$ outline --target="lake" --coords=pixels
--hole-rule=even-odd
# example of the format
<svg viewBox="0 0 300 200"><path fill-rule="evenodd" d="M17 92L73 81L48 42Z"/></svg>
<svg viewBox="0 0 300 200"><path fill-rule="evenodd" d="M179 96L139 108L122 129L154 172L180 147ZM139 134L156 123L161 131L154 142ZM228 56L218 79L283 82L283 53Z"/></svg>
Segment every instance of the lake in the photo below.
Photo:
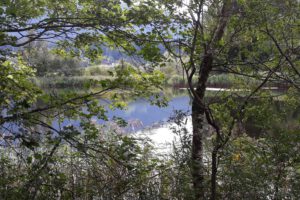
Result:
<svg viewBox="0 0 300 200"><path fill-rule="evenodd" d="M150 102L145 99L139 99L135 101L128 103L127 108L123 110L119 109L112 110L107 107L107 112L108 122L100 120L95 117L93 119L94 123L101 124L107 123L111 123L115 117L123 118L128 124L125 130L129 132L134 132L146 128L158 126L166 123L169 118L174 112L176 110L181 110L185 112L189 112L191 108L190 97L186 95L182 96L172 97L168 103L167 107L159 107L155 105L151 105ZM55 128L61 127L69 125L79 126L80 121L74 120L70 120L66 119L60 124L58 124L57 120L54 120L52 124ZM103 103L109 104L100 100L102 104Z"/></svg>
<svg viewBox="0 0 300 200"><path fill-rule="evenodd" d="M152 124L161 123L165 123L174 112L176 110L181 110L186 112L190 111L190 98L187 96L178 96L180 97L175 97L171 99L166 107L160 107L153 105L151 105L148 100L147 102L145 99L140 99L136 101L129 103L127 108L128 109L124 110L117 109L113 111L112 110L108 110L108 116L111 120L114 116L123 118L125 120L130 122L131 121L139 120L142 123L143 127L148 127L154 125Z"/></svg>

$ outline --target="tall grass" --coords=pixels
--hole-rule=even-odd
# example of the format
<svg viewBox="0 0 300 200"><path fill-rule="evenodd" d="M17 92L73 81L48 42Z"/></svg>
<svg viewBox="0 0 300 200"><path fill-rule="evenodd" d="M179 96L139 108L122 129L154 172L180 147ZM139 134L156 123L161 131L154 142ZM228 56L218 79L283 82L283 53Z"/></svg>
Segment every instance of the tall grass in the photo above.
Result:
<svg viewBox="0 0 300 200"><path fill-rule="evenodd" d="M106 66L99 65L95 65L95 66L86 67L86 68L80 70L80 73L76 73L76 75L70 76L64 76L60 74L54 74L51 76L37 77L33 79L33 82L42 88L59 88L57 89L66 88L84 88L85 85L89 83L92 87L94 82L98 80L110 79L111 77L109 74L109 68Z"/></svg>
<svg viewBox="0 0 300 200"><path fill-rule="evenodd" d="M39 86L39 87L44 88L83 88L87 83L91 83L91 86L93 86L93 84L92 82L96 80L102 80L107 79L112 77L108 76L76 76L68 77L56 76L54 77L38 77L33 80L33 82Z"/></svg>
<svg viewBox="0 0 300 200"><path fill-rule="evenodd" d="M84 69L83 74L83 76L109 76L109 70L111 69L106 66L102 65L93 65L95 66L90 66Z"/></svg>

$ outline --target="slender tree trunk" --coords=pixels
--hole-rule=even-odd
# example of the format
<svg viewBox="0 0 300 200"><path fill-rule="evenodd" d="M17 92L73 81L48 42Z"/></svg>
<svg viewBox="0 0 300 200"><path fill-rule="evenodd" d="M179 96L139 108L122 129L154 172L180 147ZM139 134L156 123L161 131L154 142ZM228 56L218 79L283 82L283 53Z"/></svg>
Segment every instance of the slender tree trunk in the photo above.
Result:
<svg viewBox="0 0 300 200"><path fill-rule="evenodd" d="M203 151L203 146L202 142L204 133L204 125L205 113L204 100L206 85L207 80L212 67L212 63L213 59L212 54L208 54L204 56L200 72L199 73L199 78L197 87L195 92L197 96L194 98L192 106L192 118L193 132L192 155L192 171L193 181L195 193L195 199L204 199L204 174Z"/></svg>
<svg viewBox="0 0 300 200"><path fill-rule="evenodd" d="M216 143L213 149L212 156L211 176L211 200L215 200L217 195L216 188L217 190L217 181L218 163L218 154L219 150L221 147L220 142L220 138L218 134L217 136Z"/></svg>
<svg viewBox="0 0 300 200"><path fill-rule="evenodd" d="M205 53L202 59L199 74L199 78L194 93L194 97L192 105L192 120L193 130L192 153L192 173L195 196L195 200L200 200L205 198L204 189L204 173L203 150L204 122L205 116L205 109L204 99L207 81L213 66L214 54L218 43L222 38L228 21L231 14L233 0L223 0L223 4L221 9L219 21L214 32L213 33L211 41L205 46ZM214 182L212 186L214 187L214 194L211 194L211 197L215 198L216 185L217 163L214 163L214 176L212 177ZM215 157L217 157L217 150L215 153Z"/></svg>
<svg viewBox="0 0 300 200"><path fill-rule="evenodd" d="M214 149L213 153L212 151L212 164L211 181L211 200L215 200L216 198L216 188L217 172L217 154L218 154L217 150Z"/></svg>

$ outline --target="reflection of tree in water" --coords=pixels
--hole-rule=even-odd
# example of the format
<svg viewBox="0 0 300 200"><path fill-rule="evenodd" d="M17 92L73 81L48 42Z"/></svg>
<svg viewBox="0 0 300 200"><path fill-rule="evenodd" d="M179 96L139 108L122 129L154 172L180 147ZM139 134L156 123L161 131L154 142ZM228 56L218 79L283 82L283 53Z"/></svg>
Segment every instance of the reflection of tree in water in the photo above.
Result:
<svg viewBox="0 0 300 200"><path fill-rule="evenodd" d="M122 126L115 121L110 121L106 123L105 124L105 128L107 131L111 131L115 132L119 134L125 134L130 132L134 132L143 128L143 122L141 120L137 119L130 119L126 121L126 125L124 126Z"/></svg>
<svg viewBox="0 0 300 200"><path fill-rule="evenodd" d="M143 128L143 122L141 120L137 119L131 119L127 121L128 125L127 123L126 129L129 129L129 131L133 131Z"/></svg>

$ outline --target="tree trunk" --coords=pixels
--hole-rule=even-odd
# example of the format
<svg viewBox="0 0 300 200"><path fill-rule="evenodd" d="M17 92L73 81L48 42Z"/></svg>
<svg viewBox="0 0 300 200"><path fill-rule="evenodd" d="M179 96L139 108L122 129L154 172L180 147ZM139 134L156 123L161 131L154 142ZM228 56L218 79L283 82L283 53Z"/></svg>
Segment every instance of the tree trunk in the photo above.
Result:
<svg viewBox="0 0 300 200"><path fill-rule="evenodd" d="M193 182L195 193L195 199L204 199L204 174L203 151L203 146L202 141L204 133L204 129L205 109L204 100L207 78L208 80L209 72L211 71L213 58L212 54L208 54L204 56L200 72L199 73L199 78L196 90L195 92L196 96L193 100L192 107L192 119L193 131L192 154L192 170Z"/></svg>
<svg viewBox="0 0 300 200"><path fill-rule="evenodd" d="M197 200L199 199L203 199L204 197L204 177L203 150L202 140L203 136L203 126L204 114L197 104L196 100L193 100L192 111L192 117L193 133L192 154L192 172L193 182L195 193L195 197Z"/></svg>
<svg viewBox="0 0 300 200"><path fill-rule="evenodd" d="M211 181L211 200L215 200L216 198L216 188L217 172L217 156L218 152L214 149L214 151L212 153L212 164Z"/></svg>
<svg viewBox="0 0 300 200"><path fill-rule="evenodd" d="M220 141L220 139L218 135L217 136L217 140L212 153L212 157L211 176L211 200L215 200L217 195L216 188L217 190L217 181L218 163L218 152L221 147L219 143Z"/></svg>
<svg viewBox="0 0 300 200"><path fill-rule="evenodd" d="M199 78L194 93L194 97L192 105L192 120L193 130L192 153L192 173L194 189L195 197L196 200L200 200L205 198L204 189L204 173L203 150L203 141L204 129L205 109L204 99L207 81L213 66L213 62L216 48L218 43L222 38L228 21L231 14L232 8L232 0L223 0L223 4L221 9L219 21L214 32L213 33L211 41L205 46L205 53L202 59L199 74ZM216 177L215 175L214 186L214 193L216 190ZM217 174L217 169L215 166L215 174ZM215 156L217 157L217 152Z"/></svg>

